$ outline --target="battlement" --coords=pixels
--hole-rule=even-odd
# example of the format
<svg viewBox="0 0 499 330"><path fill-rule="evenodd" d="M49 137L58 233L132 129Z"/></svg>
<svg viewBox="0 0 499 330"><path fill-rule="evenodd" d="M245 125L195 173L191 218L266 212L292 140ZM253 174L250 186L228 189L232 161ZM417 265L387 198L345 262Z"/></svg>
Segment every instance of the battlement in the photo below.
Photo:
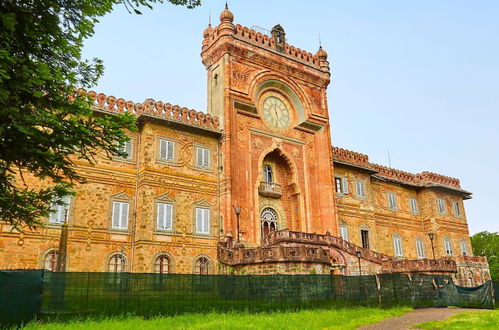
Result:
<svg viewBox="0 0 499 330"><path fill-rule="evenodd" d="M356 164L362 166L369 167L370 165L368 156L364 154L355 152L345 149L337 147L333 147L333 157L338 160L353 164Z"/></svg>
<svg viewBox="0 0 499 330"><path fill-rule="evenodd" d="M212 28L210 24L203 34L204 39L203 44L203 50L207 49L218 40L220 36L230 35L237 39L274 52L276 51L276 40L274 36L270 36L239 24L233 25L233 14L226 8L222 13L220 17L221 24ZM321 70L327 67L327 53L321 49L316 55L284 42L279 45L281 49L279 52L297 61Z"/></svg>
<svg viewBox="0 0 499 330"><path fill-rule="evenodd" d="M391 168L376 164L372 164L373 167L378 171L377 175L380 176L387 178L395 179L395 180L414 184L418 184L421 182L420 181L418 176L411 173Z"/></svg>
<svg viewBox="0 0 499 330"><path fill-rule="evenodd" d="M417 174L421 179L422 182L424 182L440 184L457 188L460 188L460 183L459 179L446 176L430 172L425 171L420 174Z"/></svg>
<svg viewBox="0 0 499 330"><path fill-rule="evenodd" d="M360 166L373 169L377 171L376 176L394 180L403 183L419 186L423 186L431 184L441 185L458 189L462 189L461 188L459 179L454 178L426 171L416 174L411 173L372 163L370 163L367 155L344 149L337 147L333 147L333 160L353 165L354 166Z"/></svg>
<svg viewBox="0 0 499 330"><path fill-rule="evenodd" d="M198 111L159 101L155 101L152 99L147 99L141 103L136 103L112 96L108 96L102 92L98 94L94 91L79 90L79 93L86 94L94 101L93 108L97 110L114 113L131 113L139 117L144 115L183 123L193 126L197 126L213 130L219 131L220 121L218 117Z"/></svg>

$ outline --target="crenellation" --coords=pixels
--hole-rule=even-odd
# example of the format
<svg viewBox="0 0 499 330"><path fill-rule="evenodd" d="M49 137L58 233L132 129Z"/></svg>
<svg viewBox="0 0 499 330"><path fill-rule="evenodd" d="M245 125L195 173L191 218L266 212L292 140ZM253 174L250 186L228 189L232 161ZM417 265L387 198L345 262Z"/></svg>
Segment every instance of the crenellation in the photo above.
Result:
<svg viewBox="0 0 499 330"><path fill-rule="evenodd" d="M54 268L53 254L57 251L63 222L68 224L68 271L148 272L214 274L218 273L289 274L308 273L358 275L389 273L430 273L451 275L460 285L477 285L488 279L490 274L486 260L473 256L463 201L472 194L461 189L459 180L430 172L415 174L372 163L367 155L331 145L328 116L326 88L330 82L328 54L321 46L315 55L286 43L286 33L278 23L269 36L232 22L235 18L226 6L220 16L220 25L213 27L209 25L203 32L201 60L207 69L208 87L208 113L148 98L138 103L102 93L80 89L76 93L89 95L94 111L108 114L128 113L138 117L137 130L124 132L131 138L124 146L127 156L113 157L102 152L97 154L94 165L75 156L74 163L79 173L87 182L76 187L76 193L56 216L45 219L43 228L18 233L0 222L0 268ZM50 183L26 173L27 184L33 189L47 188Z"/></svg>
<svg viewBox="0 0 499 330"><path fill-rule="evenodd" d="M102 110L107 112L122 113L128 112L140 117L144 115L148 115L169 120L174 120L205 128L219 131L219 126L220 122L219 118L193 109L189 109L168 103L164 103L161 101L156 101L150 98L141 103L135 103L132 101L126 101L122 98L118 98L101 93L97 94L94 90L89 92L80 89L80 93L86 93L94 102L93 107L97 110Z"/></svg>

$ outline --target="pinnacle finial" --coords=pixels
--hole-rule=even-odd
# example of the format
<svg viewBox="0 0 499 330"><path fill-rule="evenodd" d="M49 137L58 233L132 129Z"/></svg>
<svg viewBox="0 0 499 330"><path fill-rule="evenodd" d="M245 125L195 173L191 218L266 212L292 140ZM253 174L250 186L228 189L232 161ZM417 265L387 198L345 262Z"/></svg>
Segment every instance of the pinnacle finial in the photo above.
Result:
<svg viewBox="0 0 499 330"><path fill-rule="evenodd" d="M228 8L228 5L226 0L225 8L220 15L220 21L223 23L232 23L234 19L234 17L232 13Z"/></svg>

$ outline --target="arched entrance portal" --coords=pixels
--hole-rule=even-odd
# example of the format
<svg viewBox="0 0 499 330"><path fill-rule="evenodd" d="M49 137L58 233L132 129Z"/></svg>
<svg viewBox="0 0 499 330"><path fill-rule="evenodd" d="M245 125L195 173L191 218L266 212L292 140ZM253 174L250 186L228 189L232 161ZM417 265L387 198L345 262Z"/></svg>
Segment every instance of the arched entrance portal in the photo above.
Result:
<svg viewBox="0 0 499 330"><path fill-rule="evenodd" d="M276 231L277 229L278 231L278 217L277 212L273 209L269 207L267 207L262 210L260 217L261 219L261 239L262 239L271 233Z"/></svg>

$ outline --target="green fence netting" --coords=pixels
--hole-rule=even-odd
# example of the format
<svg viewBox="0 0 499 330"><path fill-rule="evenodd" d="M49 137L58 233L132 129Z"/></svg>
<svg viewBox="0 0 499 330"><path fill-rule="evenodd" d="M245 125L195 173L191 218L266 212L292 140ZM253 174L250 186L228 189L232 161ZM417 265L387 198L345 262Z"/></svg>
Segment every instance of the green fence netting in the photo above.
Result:
<svg viewBox="0 0 499 330"><path fill-rule="evenodd" d="M201 313L213 311L247 311L252 312L360 306L390 307L394 306L435 307L453 306L483 308L493 308L492 282L473 288L456 287L450 277L433 275L382 274L374 276L311 275L205 275L114 273L57 273L45 272L41 284L41 272L2 272L0 288L0 305L12 309L7 302L20 296L16 287L23 288L23 297L17 307L20 314L15 320L25 320L36 316L42 319L69 319L79 316L134 314L143 316L172 315L187 313ZM0 314L0 321L5 322L13 315L8 308L6 313Z"/></svg>
<svg viewBox="0 0 499 330"><path fill-rule="evenodd" d="M12 270L6 271L0 270L0 325L5 326L28 322L39 315L42 300L43 274L42 270Z"/></svg>
<svg viewBox="0 0 499 330"><path fill-rule="evenodd" d="M493 281L494 298L496 302L498 301L499 297L499 281Z"/></svg>

